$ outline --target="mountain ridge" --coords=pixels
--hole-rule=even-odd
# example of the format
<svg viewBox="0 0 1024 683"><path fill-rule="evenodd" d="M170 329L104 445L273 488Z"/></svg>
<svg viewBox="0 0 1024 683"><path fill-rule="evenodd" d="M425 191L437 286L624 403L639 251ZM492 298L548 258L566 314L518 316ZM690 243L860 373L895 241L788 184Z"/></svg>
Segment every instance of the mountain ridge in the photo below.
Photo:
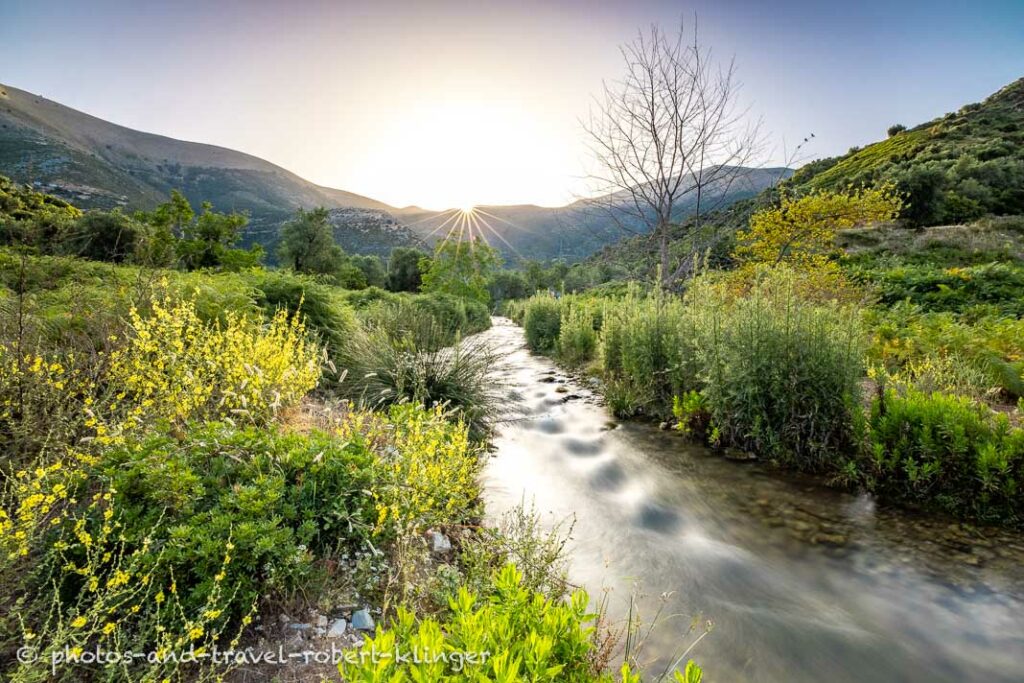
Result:
<svg viewBox="0 0 1024 683"><path fill-rule="evenodd" d="M87 209L148 209L165 200L172 190L180 190L194 206L208 200L219 211L245 211L251 216L242 244L262 243L272 254L280 226L292 217L296 209L322 206L329 209L336 239L347 252L387 254L394 245L431 244L445 237L444 231L430 234L439 222L431 219L449 214L454 210L432 211L414 205L398 208L359 194L315 184L286 169L254 155L213 144L184 141L164 135L140 131L108 121L14 86L0 84L0 173ZM490 223L478 232L511 260L522 258L578 260L622 239L625 234L607 217L586 210L581 200L559 208L534 205L480 205L478 217ZM728 197L729 202L756 194L771 181L761 175L754 184L737 186Z"/></svg>

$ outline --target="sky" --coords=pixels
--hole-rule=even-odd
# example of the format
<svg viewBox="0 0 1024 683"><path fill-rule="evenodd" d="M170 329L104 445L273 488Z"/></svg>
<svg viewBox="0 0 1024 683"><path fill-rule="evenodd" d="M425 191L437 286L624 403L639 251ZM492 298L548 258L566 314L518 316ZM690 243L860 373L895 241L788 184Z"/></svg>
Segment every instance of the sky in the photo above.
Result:
<svg viewBox="0 0 1024 683"><path fill-rule="evenodd" d="M891 123L914 125L978 100L1024 74L1024 0L815 2L811 0L580 1L310 0L271 2L260 0L151 2L0 0L0 81L135 129L242 150L273 162L317 183L366 195L398 207L413 204L435 209L478 204L532 203L554 207L586 194L590 158L581 125L603 83L623 74L618 47L652 24L674 28L682 18L699 23L701 40L720 60L736 59L742 107L761 122L769 144L764 164L781 164L805 136L815 133L796 161L838 154L882 137Z"/></svg>

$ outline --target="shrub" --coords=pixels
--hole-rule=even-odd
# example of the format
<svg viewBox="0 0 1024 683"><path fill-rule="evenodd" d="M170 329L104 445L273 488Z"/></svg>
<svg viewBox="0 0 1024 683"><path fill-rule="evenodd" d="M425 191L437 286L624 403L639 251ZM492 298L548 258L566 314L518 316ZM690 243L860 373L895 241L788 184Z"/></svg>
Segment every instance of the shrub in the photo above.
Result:
<svg viewBox="0 0 1024 683"><path fill-rule="evenodd" d="M950 313L923 313L914 306L893 306L885 311L872 311L868 320L874 332L868 358L883 365L889 373L903 379L913 380L920 375L933 375L928 366L940 366L957 375L944 377L933 388L945 391L964 391L981 399L991 386L997 388L1006 396L1017 397L1024 395L1024 320L986 315L972 321L959 318Z"/></svg>
<svg viewBox="0 0 1024 683"><path fill-rule="evenodd" d="M347 374L339 389L343 396L368 406L385 406L410 401L431 406L442 406L463 418L470 427L474 437L482 437L486 432L497 402L492 372L496 362L489 346L484 342L470 339L453 346L447 346L447 333L430 324L404 336L397 336L385 329L368 326L356 331L348 344L343 361Z"/></svg>
<svg viewBox="0 0 1024 683"><path fill-rule="evenodd" d="M615 397L611 402L616 415L627 416L641 412L651 415L667 416L671 412L673 396L692 389L699 385L693 350L693 336L691 316L682 301L658 293L641 298L631 295L617 305L608 305L602 321L600 361Z"/></svg>
<svg viewBox="0 0 1024 683"><path fill-rule="evenodd" d="M490 316L490 312L487 305L479 301L471 299L467 299L463 301L466 319L466 325L462 330L464 334L471 334L485 330L489 328L491 323Z"/></svg>
<svg viewBox="0 0 1024 683"><path fill-rule="evenodd" d="M593 322L593 316L583 306L574 306L560 325L560 331L558 341L558 353L561 360L572 366L579 366L591 360L594 356L597 344L597 334L594 329Z"/></svg>
<svg viewBox="0 0 1024 683"><path fill-rule="evenodd" d="M793 274L785 268L764 271L748 295L733 299L712 285L698 285L690 298L698 321L697 352L705 384L701 390L716 429L727 443L758 452L804 470L826 470L833 456L852 446L854 416L859 404L863 344L857 309L837 304L807 302L796 295Z"/></svg>
<svg viewBox="0 0 1024 683"><path fill-rule="evenodd" d="M681 301L657 294L635 302L626 319L621 322L621 377L633 385L646 407L643 411L653 415L665 415L671 410L672 396L695 387L696 378L692 344L691 318Z"/></svg>
<svg viewBox="0 0 1024 683"><path fill-rule="evenodd" d="M1024 503L1021 498L1020 483L1024 477L1024 430L1011 427L1007 416L965 398L939 393L925 393L912 388L900 393L890 389L872 403L870 421L870 452L864 475L870 489L888 497L939 508L951 513L991 521L1015 524L1024 523Z"/></svg>
<svg viewBox="0 0 1024 683"><path fill-rule="evenodd" d="M129 314L129 329L104 339L103 350L93 353L71 349L23 348L21 338L0 342L0 438L5 452L14 462L89 441L100 446L116 442L157 422L181 424L191 420L228 418L262 423L281 408L294 403L315 386L320 376L320 347L309 341L300 320L281 311L266 325L258 318L232 312L225 315L226 321L202 322L192 302L153 299L148 317L133 308Z"/></svg>
<svg viewBox="0 0 1024 683"><path fill-rule="evenodd" d="M298 317L279 311L267 326L247 316L228 313L226 323L203 324L190 302L152 301L150 317L144 318L133 308L126 344L112 354L107 382L118 392L110 409L116 416L122 403L130 407L117 422L108 422L98 415L85 422L96 429L97 441L101 443L157 419L180 423L190 419L229 416L263 423L278 409L295 403L315 387L320 377L321 349L307 338L304 325Z"/></svg>
<svg viewBox="0 0 1024 683"><path fill-rule="evenodd" d="M441 345L449 345L454 342L457 334L461 331L467 329L469 325L464 301L454 296L435 293L412 297L413 305L429 314L432 318L436 327L444 336L445 342Z"/></svg>
<svg viewBox="0 0 1024 683"><path fill-rule="evenodd" d="M143 651L150 649L179 652L195 647L237 647L239 631L249 622L254 611L280 604L297 592L320 586L333 566L360 548L380 548L400 535L471 521L479 515L478 453L469 446L465 428L450 421L440 412L403 404L385 414L345 413L333 426L334 434L319 432L303 435L265 428L236 429L223 424L191 425L170 435L156 434L88 456L75 454L46 467L23 471L14 477L15 485L0 489L0 574L4 600L0 602L0 624L22 633L23 642L40 642L40 654L72 647ZM13 680L49 680L49 657L41 656L37 667L29 663L15 671ZM382 575L376 585L349 586L346 590L384 591ZM170 676L177 667L172 662L152 670L157 677ZM0 643L0 652L13 662L9 641ZM77 681L83 669L76 667L67 676ZM117 679L114 667L99 676Z"/></svg>
<svg viewBox="0 0 1024 683"><path fill-rule="evenodd" d="M64 247L74 254L90 259L103 261L122 262L132 258L145 236L145 227L119 211L115 210L111 212L93 211L87 213L78 219Z"/></svg>
<svg viewBox="0 0 1024 683"><path fill-rule="evenodd" d="M428 409L409 403L390 406L383 420L379 414L359 414L342 422L337 429L337 436L377 451L373 497L375 512L374 534L390 538L402 533L420 533L431 527L465 524L479 518L480 492L478 480L481 464L477 449L471 446L466 426L455 422L442 405Z"/></svg>
<svg viewBox="0 0 1024 683"><path fill-rule="evenodd" d="M345 300L354 308L358 311L366 308L375 302L380 301L395 303L401 299L398 295L376 287L367 287L356 291L349 291L344 293Z"/></svg>
<svg viewBox="0 0 1024 683"><path fill-rule="evenodd" d="M223 571L222 583L232 589L224 618L241 618L261 596L276 592L284 596L303 586L313 572L313 559L357 547L371 535L377 517L372 499L364 493L373 486L374 456L364 440L339 440L317 432L307 436L253 428L237 430L214 424L186 431L183 439L155 435L137 444L105 453L97 469L115 492L113 507L121 512L123 534L134 543L153 533L161 554L152 554L150 573L157 585L165 588L175 582L179 602L190 614L203 607L215 577ZM226 546L232 555L227 567L221 568Z"/></svg>
<svg viewBox="0 0 1024 683"><path fill-rule="evenodd" d="M268 318L272 317L282 310L291 316L300 316L308 330L318 336L325 346L329 357L337 363L345 343L352 334L356 324L354 313L345 300L344 295L334 288L304 276L268 271L261 271L246 278L255 289L255 300Z"/></svg>
<svg viewBox="0 0 1024 683"><path fill-rule="evenodd" d="M478 596L463 588L451 602L451 614L441 622L431 617L418 622L410 612L401 610L391 628L379 630L361 646L362 656L338 666L344 680L367 683L382 680L484 680L507 681L519 680L584 682L613 680L611 676L601 672L595 630L586 624L597 617L588 613L588 595L579 589L568 602L549 600L521 586L522 574L512 565L507 565L494 576L493 595ZM446 654L445 659L426 663L402 662L392 657L374 663L372 652L411 652L415 650L424 653ZM619 673L626 682L638 680L625 664ZM688 668L694 680L699 681L698 668L691 664Z"/></svg>
<svg viewBox="0 0 1024 683"><path fill-rule="evenodd" d="M555 350L560 335L561 315L561 310L558 300L548 295L536 295L527 300L523 317L523 324L528 347L536 353L549 354Z"/></svg>

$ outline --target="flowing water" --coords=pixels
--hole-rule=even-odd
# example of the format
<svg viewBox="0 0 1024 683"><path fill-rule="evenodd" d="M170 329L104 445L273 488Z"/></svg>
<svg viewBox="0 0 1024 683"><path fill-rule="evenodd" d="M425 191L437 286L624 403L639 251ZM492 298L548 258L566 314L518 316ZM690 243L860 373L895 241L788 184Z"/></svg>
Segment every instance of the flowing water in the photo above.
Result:
<svg viewBox="0 0 1024 683"><path fill-rule="evenodd" d="M663 605L662 617L642 651L655 672L676 659L712 622L712 628L690 653L711 681L829 682L950 681L1024 681L1024 535L957 524L949 519L881 508L869 498L834 491L811 479L786 476L757 463L729 461L654 425L615 421L596 396L549 361L527 352L521 330L500 317L484 336L506 361L498 374L504 382L508 420L501 425L485 473L488 510L494 514L531 501L549 524L576 518L569 549L570 579L598 596L607 591L609 615L622 621L638 585L641 614L649 618Z"/></svg>

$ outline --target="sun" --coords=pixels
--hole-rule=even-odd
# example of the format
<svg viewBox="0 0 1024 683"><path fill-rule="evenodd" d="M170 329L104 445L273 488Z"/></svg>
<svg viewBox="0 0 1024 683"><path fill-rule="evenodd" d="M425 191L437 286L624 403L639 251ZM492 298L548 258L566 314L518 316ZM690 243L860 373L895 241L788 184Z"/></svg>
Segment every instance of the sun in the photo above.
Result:
<svg viewBox="0 0 1024 683"><path fill-rule="evenodd" d="M458 207L461 212L465 214L470 214L474 213L475 209L475 205L466 204L468 205L463 205Z"/></svg>

